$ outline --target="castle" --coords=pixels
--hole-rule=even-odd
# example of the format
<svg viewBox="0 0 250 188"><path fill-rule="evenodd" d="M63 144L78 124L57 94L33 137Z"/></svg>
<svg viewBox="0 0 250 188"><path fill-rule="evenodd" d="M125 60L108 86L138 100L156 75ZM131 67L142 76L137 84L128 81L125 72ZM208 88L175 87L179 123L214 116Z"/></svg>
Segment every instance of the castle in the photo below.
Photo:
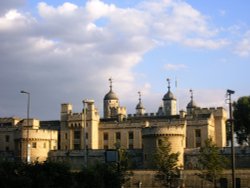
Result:
<svg viewBox="0 0 250 188"><path fill-rule="evenodd" d="M61 104L61 117L60 144L61 150L83 150L86 148L89 150L106 149L115 149L118 143L120 147L130 150L139 149L143 151L143 164L144 168L151 168L153 153L164 138L167 137L171 144L172 152L179 152L179 165L184 166L184 148L195 148L203 146L206 139L210 138L216 143L218 147L226 147L226 127L225 123L227 116L226 110L221 107L216 108L204 109L197 107L193 99L193 94L191 90L191 99L187 106L187 111L181 111L177 115L177 102L175 97L171 91L169 78L168 81L168 90L162 99L163 105L159 109L157 113L145 113L145 109L143 105L140 91L139 94L139 101L135 108L137 113L127 115L125 107L120 106L118 97L112 87L112 81L110 78L110 91L104 96L103 103L103 119L99 115L93 100L83 101L87 108L80 113L72 113L73 108L71 104Z"/></svg>
<svg viewBox="0 0 250 188"><path fill-rule="evenodd" d="M171 90L169 78L168 80L168 89L162 100L162 104L156 113L146 113L142 100L140 91L139 93L139 101L135 108L136 114L127 114L125 107L120 106L119 99L112 87L112 80L110 79L110 87L108 93L104 96L103 103L103 117L101 118L96 108L93 100L83 100L84 106L82 113L73 113L73 105L66 103L61 105L61 116L60 121L54 121L48 122L29 119L29 127L27 127L27 120L23 120L16 118L0 118L0 151L13 152L14 158L18 158L25 161L28 155L31 161L42 161L46 160L49 151L51 151L51 158L58 159L65 157L68 151L87 151L89 156L94 153L98 156L98 152L115 149L118 147L130 150L139 151L141 154L144 168L152 168L152 159L154 152L164 138L167 137L172 147L172 152L179 152L179 166L184 166L184 152L186 148L198 148L204 145L206 139L210 138L220 147L226 147L226 121L227 115L226 111L222 107L214 108L200 108L195 104L191 90L191 99L186 108L186 112L182 110L177 114L177 101ZM86 153L84 152L80 156L86 158ZM30 146L30 150L26 149ZM29 130L29 135L26 134Z"/></svg>

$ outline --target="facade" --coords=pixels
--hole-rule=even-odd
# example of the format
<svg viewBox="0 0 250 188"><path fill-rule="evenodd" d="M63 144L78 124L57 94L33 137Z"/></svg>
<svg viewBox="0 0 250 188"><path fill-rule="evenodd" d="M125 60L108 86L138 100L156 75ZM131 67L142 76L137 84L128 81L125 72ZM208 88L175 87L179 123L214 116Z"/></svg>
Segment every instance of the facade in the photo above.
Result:
<svg viewBox="0 0 250 188"><path fill-rule="evenodd" d="M162 104L156 113L146 113L141 97L141 93L139 91L139 100L137 105L135 105L135 114L127 114L126 107L120 106L119 99L112 87L112 81L110 78L110 88L103 100L103 117L101 118L93 100L87 100L83 101L84 107L82 112L74 113L72 105L67 103L61 104L61 114L60 121L41 121L34 119L30 119L27 125L27 119L22 120L18 118L0 118L0 152L10 154L16 159L32 161L42 161L46 160L48 156L48 152L58 150L58 156L65 152L65 155L72 151L83 151L84 157L87 158L87 152L112 150L120 148L141 153L142 163L143 168L153 168L153 155L163 140L168 139L171 144L172 152L179 152L179 166L184 166L184 154L185 149L194 149L203 146L206 139L211 138L220 147L226 147L226 127L225 123L227 116L226 111L222 107L214 108L199 108L194 102L192 89L191 92L191 99L187 106L186 111L177 112L177 101L171 90L169 78L168 80L168 88L166 93L162 99ZM52 156L56 159L56 152L52 152Z"/></svg>
<svg viewBox="0 0 250 188"><path fill-rule="evenodd" d="M121 107L119 103L119 99L112 87L112 81L110 78L110 91L104 96L103 103L103 118L100 118L98 111L94 105L94 101L85 101L86 106L81 113L73 113L73 108L71 104L61 104L61 128L60 135L61 139L60 144L61 150L84 150L85 148L89 150L100 150L115 149L118 147L130 150L142 150L143 164L144 168L153 168L152 160L153 154L156 150L162 140L166 138L170 141L172 148L172 152L180 152L179 163L180 166L184 166L184 148L197 148L203 146L206 139L211 138L216 143L218 147L226 147L226 127L225 123L227 116L226 111L222 107L214 108L199 108L195 103L193 99L193 93L191 90L191 99L187 106L186 113L184 110L177 114L176 99L171 91L169 78L168 81L168 92L163 96L162 105L156 113L146 113L141 98L141 94L139 91L139 101L135 108L135 114L126 114L126 107Z"/></svg>
<svg viewBox="0 0 250 188"><path fill-rule="evenodd" d="M10 158L13 160L20 160L28 162L34 162L36 161L41 162L46 160L48 156L49 150L57 150L58 146L57 147L58 139L58 131L50 129L42 129L40 126L40 121L36 119L29 119L27 122L27 119L22 120L22 119L15 117L9 118L0 118L0 147L1 157L6 158Z"/></svg>

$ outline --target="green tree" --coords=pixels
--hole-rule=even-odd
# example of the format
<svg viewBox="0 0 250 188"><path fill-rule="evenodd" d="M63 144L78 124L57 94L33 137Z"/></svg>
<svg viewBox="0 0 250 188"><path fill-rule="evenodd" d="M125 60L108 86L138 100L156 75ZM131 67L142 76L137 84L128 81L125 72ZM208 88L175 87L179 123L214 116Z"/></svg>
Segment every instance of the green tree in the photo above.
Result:
<svg viewBox="0 0 250 188"><path fill-rule="evenodd" d="M178 160L179 154L178 152L176 153L171 152L171 144L167 138L159 140L158 145L159 145L156 151L156 153L154 157L155 161L155 164L158 171L156 178L160 180L165 187L171 187L173 183L175 183L177 178L181 177L180 176L180 169L178 165Z"/></svg>
<svg viewBox="0 0 250 188"><path fill-rule="evenodd" d="M235 101L233 104L234 109L233 114L234 118L235 130L237 135L237 139L239 144L243 144L245 142L249 142L250 141L248 136L250 135L250 96L243 96L238 99L236 103Z"/></svg>
<svg viewBox="0 0 250 188"><path fill-rule="evenodd" d="M202 178L213 183L215 188L216 186L216 181L220 176L222 173L228 162L226 158L220 154L219 148L213 143L211 138L210 138L205 141L205 146L203 147L201 147L200 152L199 159L200 169L201 173L198 175Z"/></svg>
<svg viewBox="0 0 250 188"><path fill-rule="evenodd" d="M117 165L113 163L111 164L100 163L96 163L95 165L85 168L80 172L75 174L75 179L77 183L77 184L76 188L120 188L123 183L124 183L123 176L122 172L118 170Z"/></svg>

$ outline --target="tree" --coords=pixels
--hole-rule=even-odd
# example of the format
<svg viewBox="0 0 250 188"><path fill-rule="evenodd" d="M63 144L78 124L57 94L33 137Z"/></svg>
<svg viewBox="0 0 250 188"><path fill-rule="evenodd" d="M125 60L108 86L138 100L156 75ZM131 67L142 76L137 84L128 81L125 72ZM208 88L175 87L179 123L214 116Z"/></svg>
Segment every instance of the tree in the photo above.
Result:
<svg viewBox="0 0 250 188"><path fill-rule="evenodd" d="M177 163L178 161L179 153L172 153L171 150L171 144L167 138L164 139L158 141L159 145L159 146L156 151L155 157L155 164L158 170L158 172L156 178L160 180L163 184L164 186L169 187L173 184L177 177L178 179L180 175L180 170Z"/></svg>
<svg viewBox="0 0 250 188"><path fill-rule="evenodd" d="M228 162L226 158L220 154L219 148L213 143L211 138L210 138L205 141L205 146L200 148L200 153L198 161L199 161L201 174L199 174L200 177L204 179L213 183L215 188L216 186L216 181L220 176L222 173L224 168Z"/></svg>
<svg viewBox="0 0 250 188"><path fill-rule="evenodd" d="M241 97L237 100L238 101L233 103L234 110L233 114L234 118L235 130L237 135L237 139L239 144L243 144L245 142L249 142L250 141L248 136L250 135L250 96L244 96L242 97Z"/></svg>

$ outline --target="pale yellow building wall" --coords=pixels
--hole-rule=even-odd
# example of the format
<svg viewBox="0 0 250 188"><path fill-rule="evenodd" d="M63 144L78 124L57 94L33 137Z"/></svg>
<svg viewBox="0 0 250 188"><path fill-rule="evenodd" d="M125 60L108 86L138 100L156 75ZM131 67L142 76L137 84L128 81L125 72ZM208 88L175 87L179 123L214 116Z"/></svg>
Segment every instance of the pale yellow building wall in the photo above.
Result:
<svg viewBox="0 0 250 188"><path fill-rule="evenodd" d="M174 123L172 122L165 123L167 122L160 122L166 125L162 126L153 126L155 127L150 126L142 130L143 146L144 162L144 166L148 168L150 168L154 167L154 154L159 146L158 145L159 139L163 140L167 138L171 145L171 151L174 153L179 153L179 157L178 164L179 168L184 166L184 155L185 141L186 125L184 121L176 121Z"/></svg>
<svg viewBox="0 0 250 188"><path fill-rule="evenodd" d="M31 162L35 162L36 161L41 162L46 160L48 156L48 152L51 150L57 150L58 135L58 131L53 130L37 129L29 129L29 131L26 130L28 129L25 129L21 130L21 140L22 146L21 144L22 152L22 159L26 159L27 155L27 144L31 145L30 146L30 156Z"/></svg>
<svg viewBox="0 0 250 188"><path fill-rule="evenodd" d="M227 113L225 109L223 108L219 108L214 112L215 120L215 125L216 123L215 129L215 133L216 143L218 147L226 147L226 127Z"/></svg>
<svg viewBox="0 0 250 188"><path fill-rule="evenodd" d="M120 132L121 138L119 142L121 147L127 149L129 149L129 132L133 132L133 136L132 143L134 149L140 149L142 148L141 129L143 125L142 123L134 123L132 124L128 122L121 122L114 124L114 122L105 122L107 123L102 122L100 125L99 132L99 147L100 149L104 149L104 146L107 142L109 150L110 149L115 149L117 141L116 138L116 133L119 132ZM104 133L107 133L108 135L108 141L104 141Z"/></svg>
<svg viewBox="0 0 250 188"><path fill-rule="evenodd" d="M9 118L8 121L14 123L10 126L6 126L0 127L0 151L6 151L6 147L8 147L8 150L14 152L15 157L17 157L24 161L28 160L27 159L27 153L28 143L30 146L30 154L31 162L38 161L38 162L45 161L48 156L48 152L51 150L56 150L58 143L58 131L54 130L39 129L40 125L40 121L36 119L29 119L29 121L25 120L21 121L22 120L15 118ZM4 122L2 118L0 118L0 124ZM6 135L10 136L9 137L8 142L6 139Z"/></svg>
<svg viewBox="0 0 250 188"><path fill-rule="evenodd" d="M0 151L13 151L15 149L15 145L14 141L15 137L15 132L17 129L18 128L11 127L9 128L0 128Z"/></svg>

